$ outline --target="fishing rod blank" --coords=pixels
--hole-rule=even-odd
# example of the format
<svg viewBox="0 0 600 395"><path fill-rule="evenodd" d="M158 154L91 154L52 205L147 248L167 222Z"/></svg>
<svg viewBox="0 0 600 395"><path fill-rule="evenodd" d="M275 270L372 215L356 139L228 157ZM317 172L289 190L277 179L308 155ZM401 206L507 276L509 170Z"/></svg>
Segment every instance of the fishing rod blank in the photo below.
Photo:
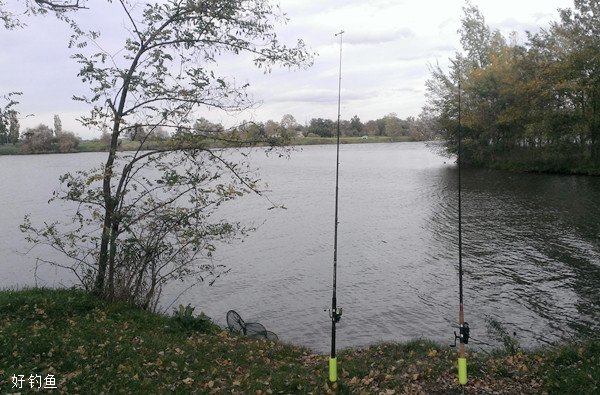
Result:
<svg viewBox="0 0 600 395"><path fill-rule="evenodd" d="M345 31L341 31L334 36L340 36L340 52L339 75L338 98L337 140L336 149L336 176L335 199L335 215L334 238L333 276L333 281L332 306L330 312L330 316L332 324L331 341L331 350L329 362L329 380L333 383L337 381L336 339L336 324L340 320L342 313L342 309L337 307L336 291L337 283L336 275L337 273L337 251L338 229L338 205L339 157L340 135L340 114L341 92L341 77L342 55L342 36Z"/></svg>
<svg viewBox="0 0 600 395"><path fill-rule="evenodd" d="M462 152L461 119L461 94L460 67L459 69L458 96L458 150L457 154L458 172L458 238L459 260L459 334L454 333L454 346L456 346L456 341L459 340L458 359L458 376L459 384L464 385L467 383L467 366L464 345L468 343L470 332L468 323L464 321L463 294L463 280L462 257L462 213L461 190L461 172Z"/></svg>

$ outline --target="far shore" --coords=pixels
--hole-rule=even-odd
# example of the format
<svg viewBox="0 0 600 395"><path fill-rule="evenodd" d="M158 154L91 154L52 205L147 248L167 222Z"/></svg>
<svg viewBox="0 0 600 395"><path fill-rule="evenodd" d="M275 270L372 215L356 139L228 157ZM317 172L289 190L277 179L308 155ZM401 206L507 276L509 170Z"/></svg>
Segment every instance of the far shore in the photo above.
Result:
<svg viewBox="0 0 600 395"><path fill-rule="evenodd" d="M108 144L100 140L96 139L94 140L82 140L76 148L68 152L53 151L35 152L23 152L18 145L7 144L0 147L0 155L20 155L43 154L66 153L95 152L105 152L109 149ZM351 137L345 136L340 138L340 144L388 143L405 142L411 142L418 141L408 136L399 136L395 137L381 136L371 136ZM325 145L336 144L337 140L335 137L295 137L288 143L284 145L288 146L321 145ZM140 142L125 140L119 145L119 151L137 151L140 147ZM159 149L164 145L164 141L151 141L145 144L147 149ZM220 148L226 145L214 142L209 144L215 148Z"/></svg>

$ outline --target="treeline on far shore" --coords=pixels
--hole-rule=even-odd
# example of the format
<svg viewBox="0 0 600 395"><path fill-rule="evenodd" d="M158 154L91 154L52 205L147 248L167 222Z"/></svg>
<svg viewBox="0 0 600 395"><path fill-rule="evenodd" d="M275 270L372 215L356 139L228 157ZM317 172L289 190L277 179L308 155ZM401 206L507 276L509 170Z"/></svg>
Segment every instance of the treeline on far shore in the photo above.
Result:
<svg viewBox="0 0 600 395"><path fill-rule="evenodd" d="M330 144L336 142L337 122L327 119L315 118L305 125L298 124L292 115L286 113L280 121L254 122L243 122L238 126L227 129L220 124L211 122L204 118L197 119L191 129L210 147L261 145L270 144L295 145ZM111 134L105 131L97 139L83 140L71 132L62 130L60 116L54 115L54 128L41 124L20 134L18 122L11 120L0 131L0 155L51 153L96 152L108 150ZM357 143L419 141L430 140L435 137L435 133L426 120L413 118L401 119L392 113L378 119L363 123L357 115L348 120L341 120L339 125L342 144ZM120 137L119 150L128 151L142 149L166 149L177 136L179 131L165 128L160 125L146 125L138 124L129 128L127 134Z"/></svg>
<svg viewBox="0 0 600 395"><path fill-rule="evenodd" d="M431 68L432 76L427 82L428 103L425 109L435 119L450 152L456 153L458 145L459 117L462 142L462 161L471 165L519 170L559 173L600 174L600 8L597 0L574 1L574 7L559 10L559 19L536 33L527 33L525 41L514 33L507 37L489 27L477 7L469 4L464 8L460 38L463 51L454 57L447 73L437 66Z"/></svg>

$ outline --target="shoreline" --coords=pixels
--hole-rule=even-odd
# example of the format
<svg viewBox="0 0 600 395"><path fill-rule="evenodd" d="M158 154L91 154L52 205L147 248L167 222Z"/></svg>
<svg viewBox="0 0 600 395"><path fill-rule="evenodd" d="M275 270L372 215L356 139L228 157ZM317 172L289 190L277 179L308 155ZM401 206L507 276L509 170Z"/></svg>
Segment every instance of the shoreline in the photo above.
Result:
<svg viewBox="0 0 600 395"><path fill-rule="evenodd" d="M277 342L240 337L215 326L205 317L196 315L186 318L156 314L120 303L109 303L77 290L26 289L17 291L0 290L0 345L6 352L0 354L0 389L4 392L18 392L23 389L12 388L12 375L53 375L59 392L153 393L178 392L269 394L274 393L332 393L337 391L327 379L327 355L316 354L303 347ZM532 350L497 350L487 355L467 351L469 380L464 389L467 393L594 393L600 387L600 340L588 339L577 343ZM463 390L456 380L456 350L424 339L419 339L406 343L375 344L367 347L340 350L338 354L339 378L336 386L339 393L398 394L402 393L445 394L459 394Z"/></svg>

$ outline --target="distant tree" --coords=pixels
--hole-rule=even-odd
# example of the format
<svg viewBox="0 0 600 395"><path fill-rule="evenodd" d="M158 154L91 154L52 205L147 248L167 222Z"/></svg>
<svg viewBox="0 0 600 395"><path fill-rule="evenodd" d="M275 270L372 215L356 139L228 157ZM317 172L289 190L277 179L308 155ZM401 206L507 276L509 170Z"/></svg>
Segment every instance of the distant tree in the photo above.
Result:
<svg viewBox="0 0 600 395"><path fill-rule="evenodd" d="M393 137L402 135L403 128L401 120L398 118L396 113L390 113L384 117L384 125L385 129L384 134L387 136Z"/></svg>
<svg viewBox="0 0 600 395"><path fill-rule="evenodd" d="M280 122L282 137L286 138L290 138L295 137L302 134L302 129L294 117L290 114L285 114L282 118Z"/></svg>
<svg viewBox="0 0 600 395"><path fill-rule="evenodd" d="M335 124L332 120L320 118L312 118L310 122L308 129L308 133L312 133L321 137L333 137L335 133L336 127L335 129Z"/></svg>
<svg viewBox="0 0 600 395"><path fill-rule="evenodd" d="M19 103L16 99L22 94L19 92L13 92L0 96L0 145L8 143L10 140L11 123L13 126L16 119L17 131L18 129L18 122L17 118L18 113L15 109Z"/></svg>
<svg viewBox="0 0 600 395"><path fill-rule="evenodd" d="M100 128L110 124L111 140L105 164L99 168L64 175L57 198L79 203L73 220L64 225L54 223L37 229L28 219L22 228L33 243L45 243L65 254L70 260L69 264L58 263L78 276L85 287L101 297L125 300L149 309L155 307L163 285L169 281L194 276L200 281L207 277L216 278L220 272L210 259L218 243L243 235L248 230L239 224L210 217L222 203L248 193L261 191L255 174L227 150L212 150L210 143L215 137L236 146L255 143L235 140L229 134L206 136L194 130L194 114L203 106L227 110L240 110L252 105L245 88L219 73L218 58L225 54L249 54L258 68L268 71L274 65L294 67L311 65L312 57L300 40L296 46L281 45L274 30L274 23L281 17L266 0L212 1L165 0L140 6L121 0L120 7L129 30L123 49L117 52L78 53L74 57L81 66L79 76L90 85L91 95L75 98L91 106L90 115L83 118L83 126ZM117 152L119 138L139 126L148 137L158 126L173 131L173 136L163 149L149 149L143 140L138 151L119 156ZM104 45L86 45L99 39L99 34L76 31L75 46L83 51L96 50Z"/></svg>
<svg viewBox="0 0 600 395"><path fill-rule="evenodd" d="M363 131L363 125L360 119L357 115L356 115L351 118L350 123L350 134L354 136L362 135Z"/></svg>
<svg viewBox="0 0 600 395"><path fill-rule="evenodd" d="M20 132L20 126L18 118L18 112L14 110L10 110L8 113L9 122L8 143L16 144L19 140Z"/></svg>
<svg viewBox="0 0 600 395"><path fill-rule="evenodd" d="M267 120L269 121L265 122L264 127L265 132L268 137L281 137L282 128L278 122L271 120Z"/></svg>
<svg viewBox="0 0 600 395"><path fill-rule="evenodd" d="M237 129L240 135L243 136L243 139L249 141L264 141L267 139L267 135L264 126L263 122L249 122L245 121L237 127Z"/></svg>
<svg viewBox="0 0 600 395"><path fill-rule="evenodd" d="M340 120L340 135L343 136L354 136L354 130L352 130L351 126L350 121L346 120ZM334 136L338 135L337 134L337 122L334 122Z"/></svg>
<svg viewBox="0 0 600 395"><path fill-rule="evenodd" d="M295 128L299 125L295 118L290 114L284 114L280 122L281 127L285 128L286 129L291 130Z"/></svg>
<svg viewBox="0 0 600 395"><path fill-rule="evenodd" d="M60 118L58 114L55 114L54 117L54 135L57 137L59 137L62 133L63 132L62 127L62 123Z"/></svg>
<svg viewBox="0 0 600 395"><path fill-rule="evenodd" d="M368 120L364 125L363 129L365 133L369 136L375 136L379 134L379 129L376 121L374 120Z"/></svg>
<svg viewBox="0 0 600 395"><path fill-rule="evenodd" d="M54 138L56 147L55 151L56 150L63 153L76 152L78 147L80 143L80 139L71 132L63 131L59 136Z"/></svg>
<svg viewBox="0 0 600 395"><path fill-rule="evenodd" d="M41 124L36 127L26 129L23 134L24 138L23 144L21 148L24 153L39 153L52 152L53 132L47 125Z"/></svg>
<svg viewBox="0 0 600 395"><path fill-rule="evenodd" d="M150 133L152 132L146 132L146 130L144 126L139 123L136 123L131 127L127 129L126 133L126 137L130 140L132 141L143 142L150 139Z"/></svg>
<svg viewBox="0 0 600 395"><path fill-rule="evenodd" d="M211 122L205 118L201 117L196 120L193 127L194 132L203 135L211 135L216 136L224 131L224 127L219 123L215 123Z"/></svg>
<svg viewBox="0 0 600 395"><path fill-rule="evenodd" d="M375 120L377 127L377 133L376 135L382 136L386 135L386 118L384 117L385 118L380 118Z"/></svg>
<svg viewBox="0 0 600 395"><path fill-rule="evenodd" d="M110 131L104 128L101 133L100 141L106 144L107 145L109 145L111 141L111 135Z"/></svg>

